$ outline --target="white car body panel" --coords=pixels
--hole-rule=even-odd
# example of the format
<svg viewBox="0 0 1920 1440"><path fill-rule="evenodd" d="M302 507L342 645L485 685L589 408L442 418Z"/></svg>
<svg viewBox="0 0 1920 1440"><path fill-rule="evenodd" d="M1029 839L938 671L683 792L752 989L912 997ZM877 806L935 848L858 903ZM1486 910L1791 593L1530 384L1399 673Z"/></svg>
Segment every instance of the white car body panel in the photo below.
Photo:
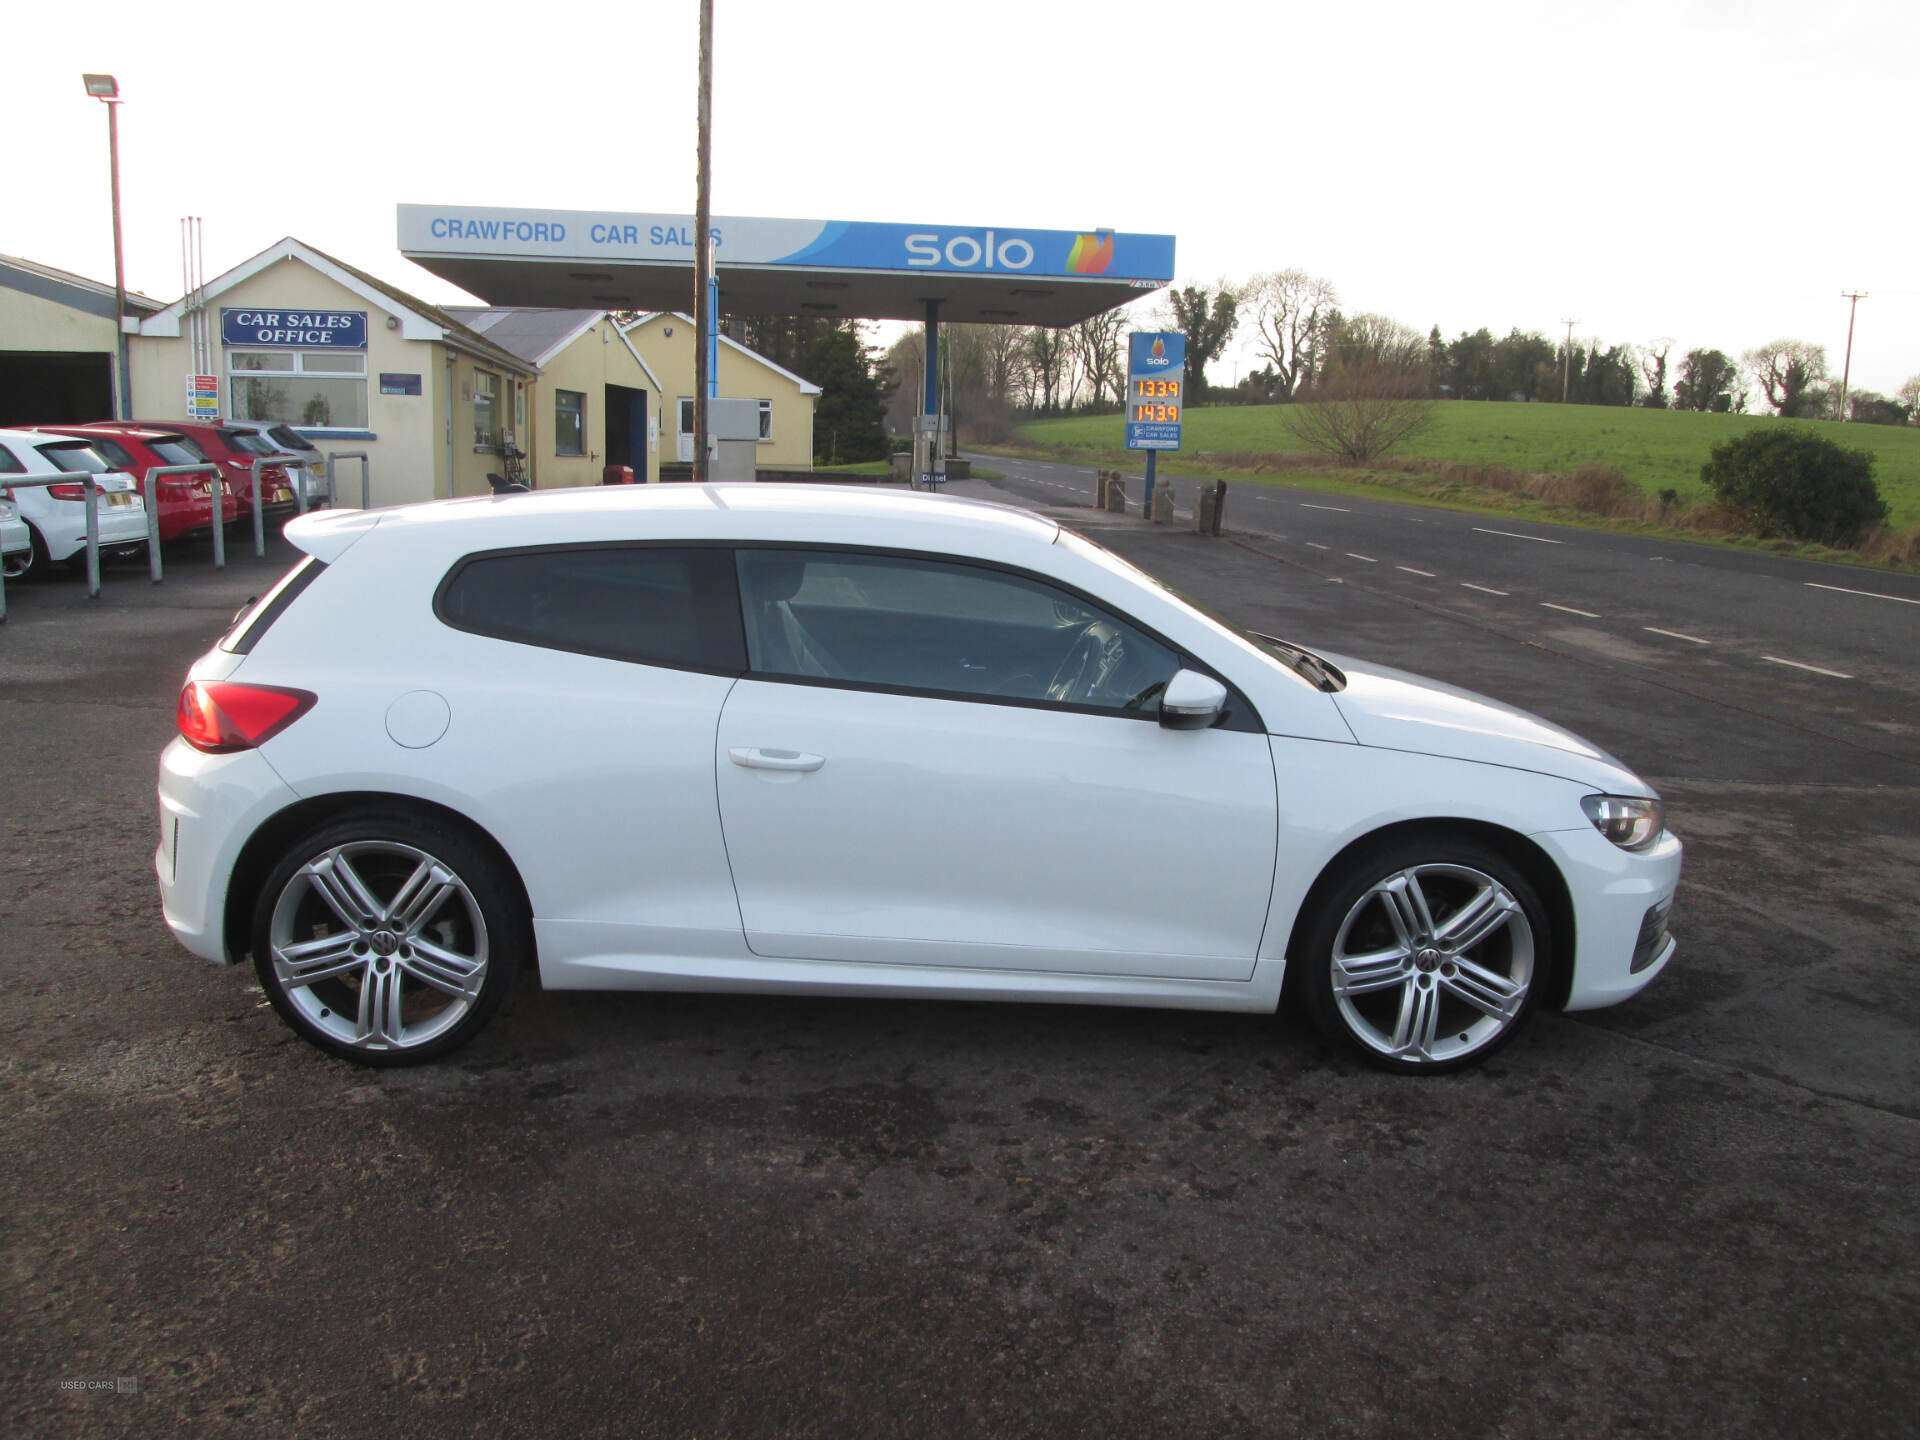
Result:
<svg viewBox="0 0 1920 1440"><path fill-rule="evenodd" d="M716 757L720 811L750 949L767 957L1245 981L1259 949L1274 873L1275 808L1271 759L1263 735L1215 730L1175 731L1144 719L746 679L737 682L722 715ZM823 762L812 771L751 768L753 750L791 751ZM1205 866L1186 864L1179 852L1203 843L1210 858ZM1161 881L1143 883L1142 868L1161 870Z"/></svg>
<svg viewBox="0 0 1920 1440"><path fill-rule="evenodd" d="M543 984L554 989L681 989L1042 1000L1270 1011L1278 1001L1290 936L1312 885L1342 850L1390 825L1452 820L1524 837L1566 877L1577 927L1570 1008L1613 1003L1641 988L1666 961L1627 971L1643 916L1677 884L1681 846L1670 835L1639 855L1612 846L1584 817L1582 795L1652 793L1609 756L1548 723L1457 690L1350 661L1348 691L1327 695L1261 650L1041 517L974 502L819 486L597 487L298 517L287 537L330 566L244 656L210 651L194 677L301 687L322 697L312 712L252 753L206 757L176 741L162 759L161 804L181 824L155 855L169 922L194 954L230 960L217 929L234 856L259 824L294 800L361 791L418 798L463 814L500 844L529 892ZM1227 678L1258 711L1267 733L1175 730L1120 717L640 665L464 633L433 616L434 591L464 555L586 540L779 542L930 553L1010 565L1064 583L1112 606ZM426 742L389 718L424 692L446 700L444 733ZM733 751L822 759L816 769L767 769L734 763Z"/></svg>
<svg viewBox="0 0 1920 1440"><path fill-rule="evenodd" d="M0 501L0 555L13 555L31 549L31 533L21 517L16 503L12 501Z"/></svg>

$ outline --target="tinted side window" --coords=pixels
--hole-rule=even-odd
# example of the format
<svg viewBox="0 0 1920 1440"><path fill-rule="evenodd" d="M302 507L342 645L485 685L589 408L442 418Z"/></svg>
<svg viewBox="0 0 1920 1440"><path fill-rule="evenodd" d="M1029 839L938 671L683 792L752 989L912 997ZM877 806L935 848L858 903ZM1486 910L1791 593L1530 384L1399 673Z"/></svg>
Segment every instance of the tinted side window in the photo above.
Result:
<svg viewBox="0 0 1920 1440"><path fill-rule="evenodd" d="M746 667L730 555L723 549L603 546L552 548L479 555L462 562L443 585L435 607L441 619L456 628L511 641L629 661L738 674Z"/></svg>
<svg viewBox="0 0 1920 1440"><path fill-rule="evenodd" d="M1043 581L985 567L913 557L792 550L741 550L738 561L749 658L754 671L885 687L1149 714L1157 714L1156 697L1181 664L1179 654L1122 619Z"/></svg>
<svg viewBox="0 0 1920 1440"><path fill-rule="evenodd" d="M109 463L115 469L134 472L141 468L130 453L119 442L103 437L96 437L89 442Z"/></svg>
<svg viewBox="0 0 1920 1440"><path fill-rule="evenodd" d="M26 473L25 467L15 454L4 445L0 445L0 473L9 474L21 474Z"/></svg>

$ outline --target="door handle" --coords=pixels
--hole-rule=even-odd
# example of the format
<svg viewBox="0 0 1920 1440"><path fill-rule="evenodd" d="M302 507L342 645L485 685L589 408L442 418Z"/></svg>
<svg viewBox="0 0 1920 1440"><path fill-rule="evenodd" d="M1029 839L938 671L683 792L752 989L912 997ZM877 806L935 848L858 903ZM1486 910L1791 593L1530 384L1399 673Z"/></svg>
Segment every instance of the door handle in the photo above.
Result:
<svg viewBox="0 0 1920 1440"><path fill-rule="evenodd" d="M825 764L825 757L796 751L743 746L729 748L729 756L734 764L747 768L796 772L809 772L819 770Z"/></svg>

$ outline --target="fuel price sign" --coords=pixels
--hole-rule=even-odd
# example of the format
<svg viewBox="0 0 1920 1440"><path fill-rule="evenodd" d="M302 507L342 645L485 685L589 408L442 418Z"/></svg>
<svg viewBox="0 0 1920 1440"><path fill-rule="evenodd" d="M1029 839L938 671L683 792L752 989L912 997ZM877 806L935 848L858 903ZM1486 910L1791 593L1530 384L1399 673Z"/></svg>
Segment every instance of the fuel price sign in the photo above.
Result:
<svg viewBox="0 0 1920 1440"><path fill-rule="evenodd" d="M1133 450L1178 450L1181 443L1181 426L1185 397L1185 336L1176 332L1136 332L1130 336L1126 405L1126 448Z"/></svg>

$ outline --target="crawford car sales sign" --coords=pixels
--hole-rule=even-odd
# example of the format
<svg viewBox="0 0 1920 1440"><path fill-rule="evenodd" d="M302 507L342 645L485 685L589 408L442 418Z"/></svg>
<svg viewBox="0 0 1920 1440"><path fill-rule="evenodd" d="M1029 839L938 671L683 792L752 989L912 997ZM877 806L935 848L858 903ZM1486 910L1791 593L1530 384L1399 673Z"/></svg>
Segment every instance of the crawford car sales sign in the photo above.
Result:
<svg viewBox="0 0 1920 1440"><path fill-rule="evenodd" d="M223 345L231 347L267 347L322 348L365 350L367 346L367 311L236 308L221 307Z"/></svg>

